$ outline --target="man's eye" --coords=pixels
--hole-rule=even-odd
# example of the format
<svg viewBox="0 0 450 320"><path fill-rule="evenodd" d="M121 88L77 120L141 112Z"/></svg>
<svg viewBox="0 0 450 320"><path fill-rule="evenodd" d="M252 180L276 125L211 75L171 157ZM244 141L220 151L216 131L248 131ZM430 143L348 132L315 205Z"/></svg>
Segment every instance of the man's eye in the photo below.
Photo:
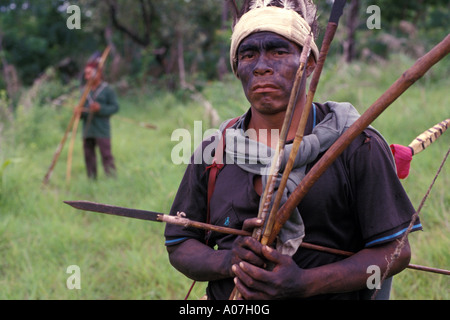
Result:
<svg viewBox="0 0 450 320"><path fill-rule="evenodd" d="M254 54L252 53L246 53L242 54L240 58L241 60L250 59L254 57Z"/></svg>
<svg viewBox="0 0 450 320"><path fill-rule="evenodd" d="M288 53L287 51L283 50L275 50L274 53L276 55L284 55Z"/></svg>

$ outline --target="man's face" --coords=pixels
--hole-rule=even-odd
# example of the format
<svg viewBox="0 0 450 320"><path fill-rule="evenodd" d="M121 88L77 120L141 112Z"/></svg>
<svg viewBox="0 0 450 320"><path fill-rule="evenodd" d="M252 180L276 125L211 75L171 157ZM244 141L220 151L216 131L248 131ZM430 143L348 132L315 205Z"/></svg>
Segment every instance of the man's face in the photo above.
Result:
<svg viewBox="0 0 450 320"><path fill-rule="evenodd" d="M238 62L237 73L242 83L245 94L254 109L259 112L265 114L274 114L286 110L298 67L301 53L301 49L294 43L279 35L269 32L263 32L250 35L242 41L238 49Z"/></svg>
<svg viewBox="0 0 450 320"><path fill-rule="evenodd" d="M89 81L95 74L96 76L96 69L90 66L86 66L84 72L85 80ZM99 78L99 73L97 73L97 78Z"/></svg>

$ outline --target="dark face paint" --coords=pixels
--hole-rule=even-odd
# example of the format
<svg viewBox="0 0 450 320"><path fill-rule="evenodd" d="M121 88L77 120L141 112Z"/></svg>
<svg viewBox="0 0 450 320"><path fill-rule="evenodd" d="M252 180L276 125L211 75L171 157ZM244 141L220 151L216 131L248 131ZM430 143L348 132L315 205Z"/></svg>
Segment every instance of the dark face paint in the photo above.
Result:
<svg viewBox="0 0 450 320"><path fill-rule="evenodd" d="M298 67L301 53L301 49L294 43L279 35L269 32L262 32L253 34L244 39L240 45L238 51L238 62L237 73L241 81L246 96L254 110L263 114L273 114L285 111L289 101L290 94Z"/></svg>

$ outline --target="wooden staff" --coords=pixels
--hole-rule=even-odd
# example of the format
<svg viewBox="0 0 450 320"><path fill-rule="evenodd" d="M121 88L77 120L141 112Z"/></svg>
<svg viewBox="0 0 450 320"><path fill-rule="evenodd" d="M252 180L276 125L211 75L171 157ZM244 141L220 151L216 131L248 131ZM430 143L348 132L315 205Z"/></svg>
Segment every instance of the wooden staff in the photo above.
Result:
<svg viewBox="0 0 450 320"><path fill-rule="evenodd" d="M261 242L264 246L268 243L277 215L276 213L279 208L284 190L293 167L295 159L304 136L304 132L310 112L311 111L314 97L330 46L334 38L343 9L346 0L339 0L334 3L320 51L316 67L312 77L305 105L304 105L301 117L296 133L291 152L282 177L267 223L265 227Z"/></svg>
<svg viewBox="0 0 450 320"><path fill-rule="evenodd" d="M276 175L278 175L279 170L284 153L286 140L290 125L291 125L292 117L300 91L302 86L304 88L306 81L306 68L310 47L311 35L310 35L307 42L303 48L299 67L296 74L294 84L292 89L279 139L274 157L272 158L272 162L268 178L259 209L258 218L264 221L267 217L276 182ZM262 228L256 228L252 236L259 241L261 240L262 232ZM300 94L305 94L302 91Z"/></svg>
<svg viewBox="0 0 450 320"><path fill-rule="evenodd" d="M69 146L67 163L66 172L66 182L70 182L71 175L72 159L74 145L76 134L80 119L81 115L81 110L84 106L86 100L90 92L93 85L95 79L98 74L102 69L108 55L111 49L109 44L103 53L99 62L99 65L94 75L88 82L86 86L79 104L78 105L75 113L70 144Z"/></svg>
<svg viewBox="0 0 450 320"><path fill-rule="evenodd" d="M435 64L447 55L450 51L450 35L447 35L444 39L431 50L421 58L417 60L413 66L403 73L401 77L395 81L393 85L373 103L365 113L335 142L314 166L301 182L278 212L276 221L271 235L268 242L269 244L273 243L285 222L288 220L292 211L300 202L313 185L325 171L350 144L364 130L388 107L404 92L414 83L419 79Z"/></svg>
<svg viewBox="0 0 450 320"><path fill-rule="evenodd" d="M303 134L312 104L313 95L308 94L309 98L304 106L294 141L294 144L292 149L273 205L264 227L255 229L253 237L263 244L267 244L274 225L277 218L276 210L278 210L285 187L297 153L301 142L303 138ZM328 51L338 25L338 22L342 14L345 0L336 0L333 5L322 46L319 56L314 79L310 85L310 93L315 92ZM288 106L288 111L290 106L296 104L299 92L300 81L306 79L306 69L307 61L310 50L309 46L313 36L309 34L302 52L302 57L291 94ZM271 170L263 197L263 205L259 208L265 213L262 215L258 214L258 217L264 221L267 215L274 189L275 179L272 175L274 172ZM275 172L278 173L281 159L284 152L284 145L283 143L281 158L273 158L272 166L277 165ZM235 300L241 296L235 288L229 298ZM304 95L304 92L299 93ZM302 66L304 70L301 71Z"/></svg>
<svg viewBox="0 0 450 320"><path fill-rule="evenodd" d="M278 175L279 170L284 153L286 140L288 131L291 124L292 116L299 94L304 94L304 89L306 82L306 69L307 61L311 45L307 43L302 50L299 67L296 74L293 87L290 96L286 112L275 154L272 159L272 162L266 185L259 208L258 216L263 222L267 218L276 182L275 176ZM258 241L260 241L263 234L264 227L259 228L255 228L251 236ZM235 286L229 298L231 300L237 300L241 298L241 295ZM309 43L310 43L311 38L309 38Z"/></svg>
<svg viewBox="0 0 450 320"><path fill-rule="evenodd" d="M73 114L66 129L62 139L61 140L55 152L50 166L43 180L43 185L47 185L51 176L51 175L59 157L63 147L67 139L68 134L73 125L73 124L75 120L75 113L73 113Z"/></svg>

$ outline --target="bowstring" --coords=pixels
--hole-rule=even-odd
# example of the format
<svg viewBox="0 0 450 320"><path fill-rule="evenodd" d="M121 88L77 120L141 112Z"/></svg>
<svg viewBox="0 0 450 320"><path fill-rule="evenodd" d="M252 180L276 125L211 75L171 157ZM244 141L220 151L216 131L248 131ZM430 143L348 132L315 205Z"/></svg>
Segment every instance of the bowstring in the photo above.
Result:
<svg viewBox="0 0 450 320"><path fill-rule="evenodd" d="M434 177L425 195L422 199L417 211L412 215L411 221L405 233L402 237L391 256L391 258L383 275L380 282L380 288L387 276L393 264L399 257L406 243L407 238L419 216L420 213L441 171L450 153L450 148L449 148ZM377 294L380 289L376 289L374 293L370 299L374 300Z"/></svg>

